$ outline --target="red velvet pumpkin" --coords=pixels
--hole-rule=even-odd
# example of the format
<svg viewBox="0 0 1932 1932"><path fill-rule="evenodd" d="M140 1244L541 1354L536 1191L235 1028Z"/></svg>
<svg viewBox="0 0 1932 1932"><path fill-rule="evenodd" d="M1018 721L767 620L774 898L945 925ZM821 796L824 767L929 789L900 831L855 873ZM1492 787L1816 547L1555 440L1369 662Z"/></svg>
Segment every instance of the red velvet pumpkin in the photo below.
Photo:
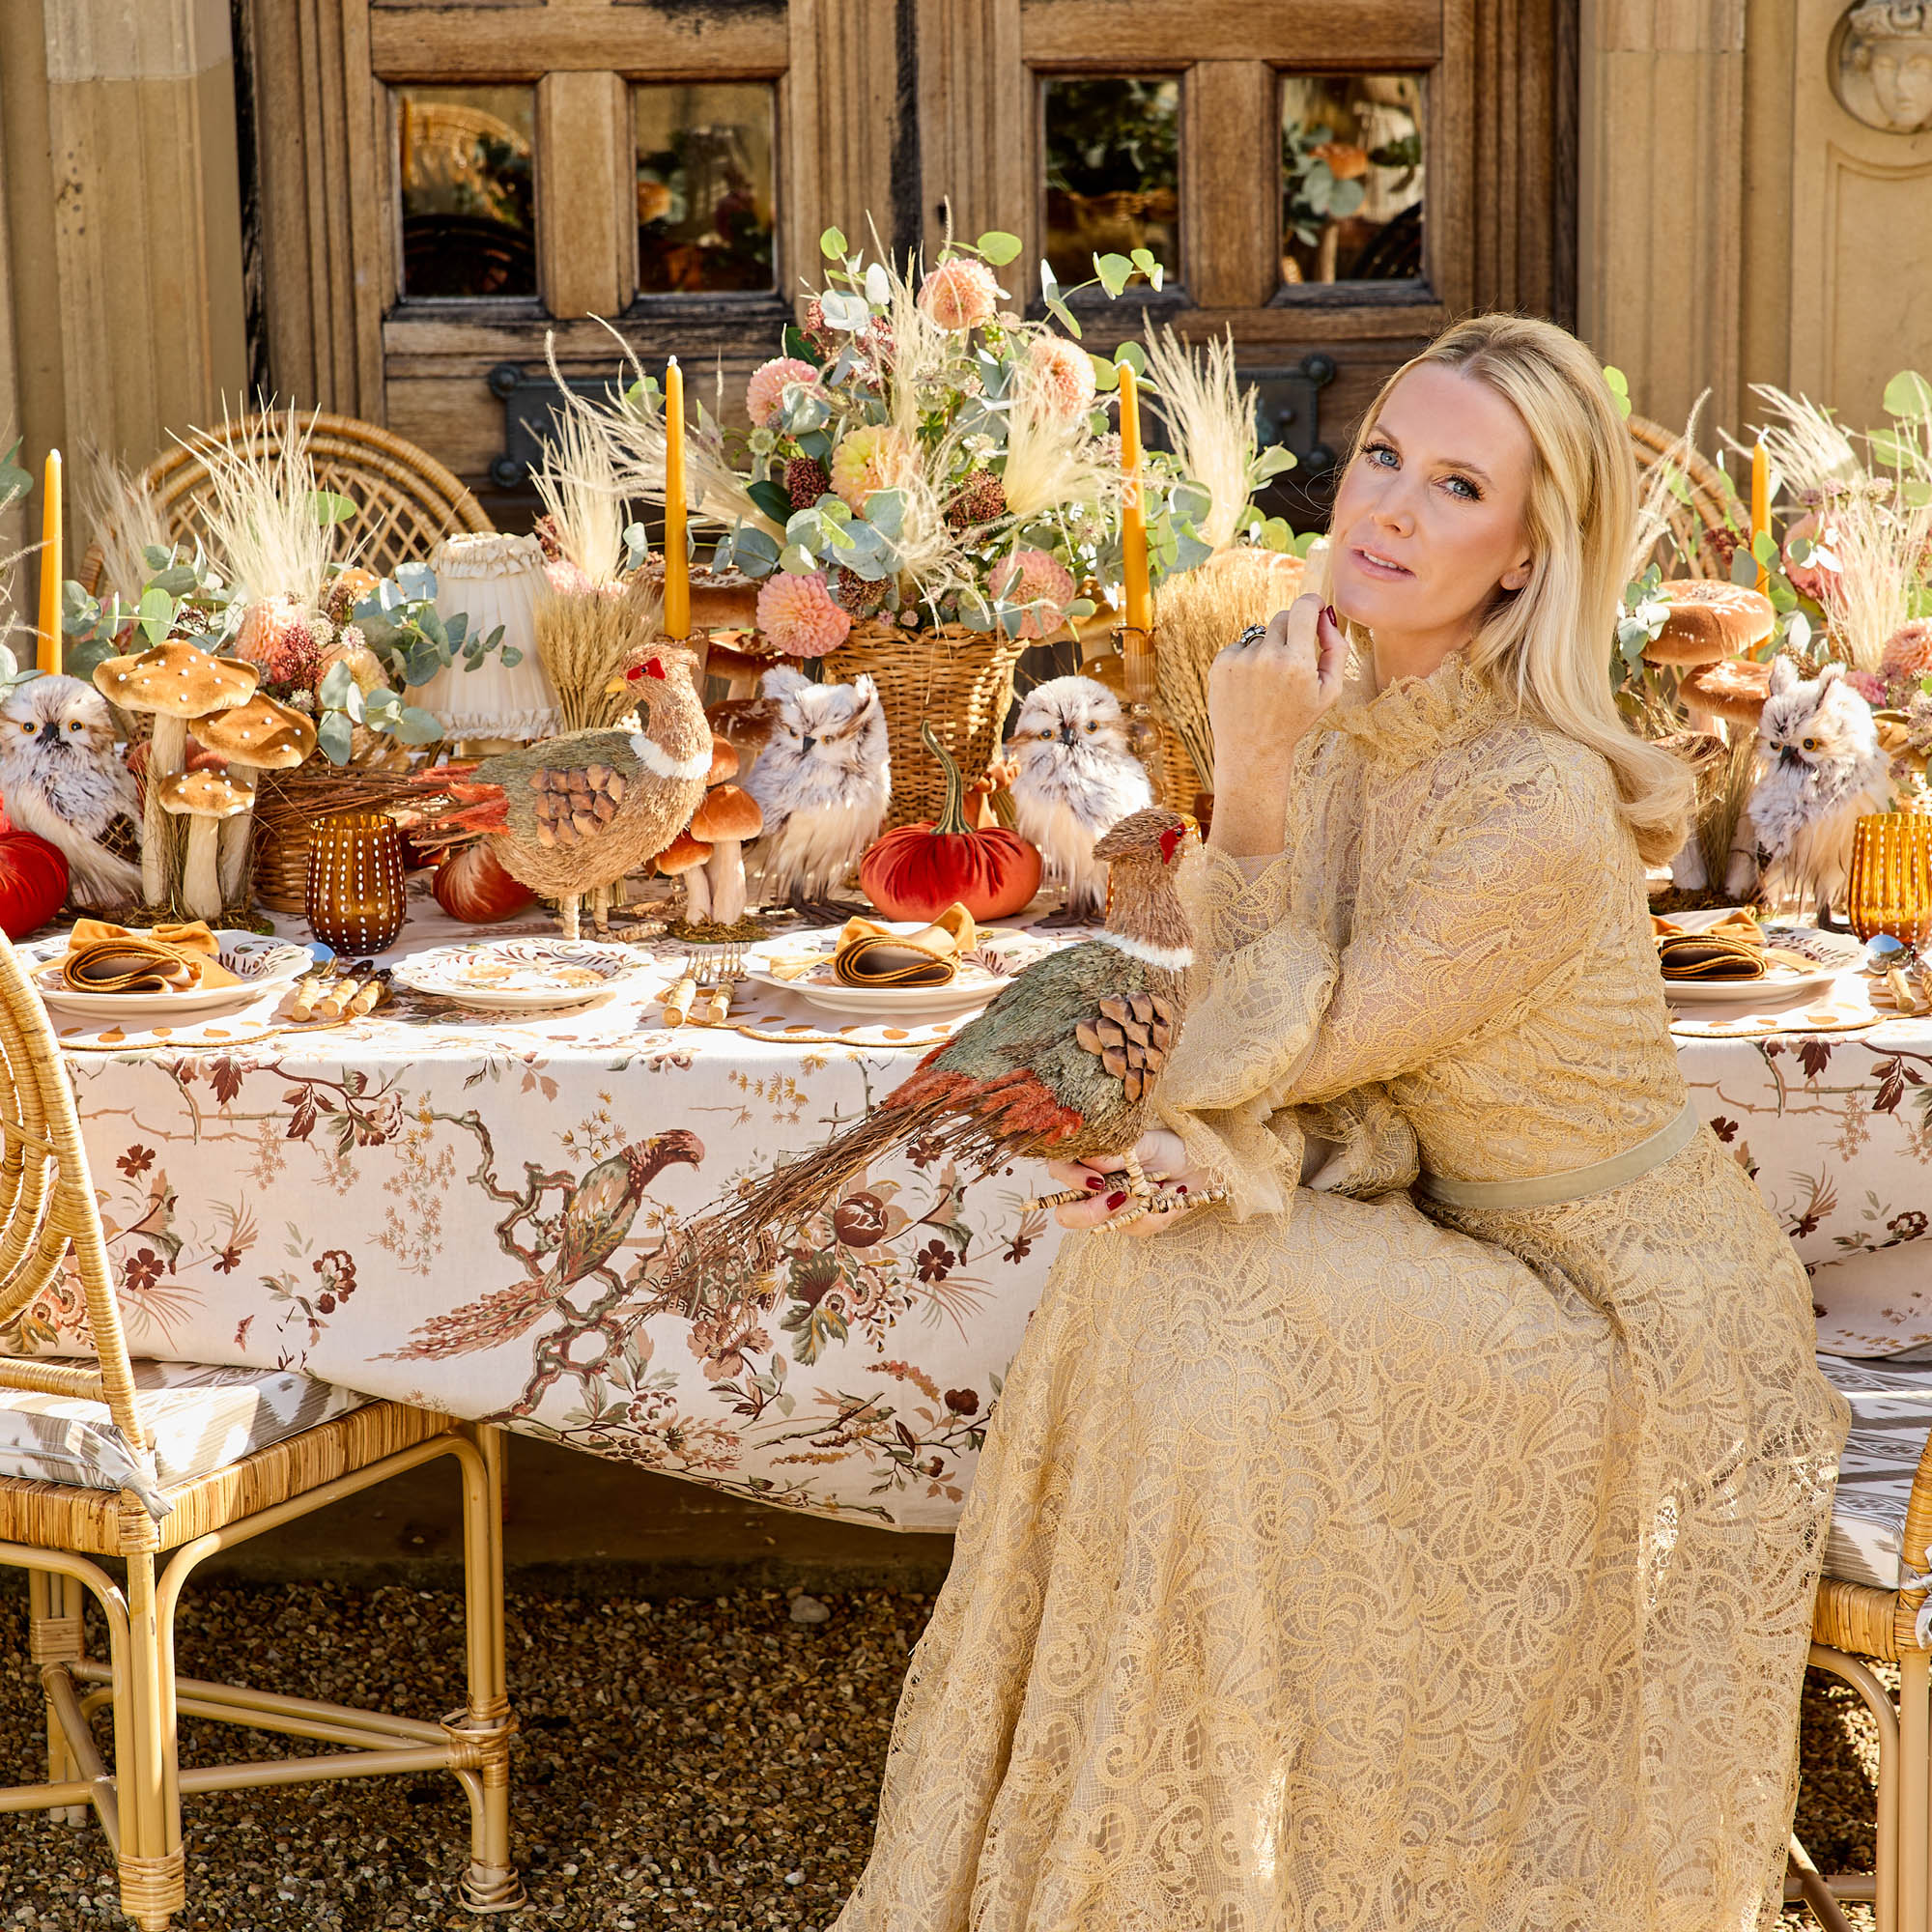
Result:
<svg viewBox="0 0 1932 1932"><path fill-rule="evenodd" d="M947 795L939 820L888 831L869 847L860 866L863 891L888 919L930 921L955 902L963 904L978 922L1010 917L1026 905L1039 890L1042 864L1037 850L1017 833L1000 825L976 829L968 824L963 808L963 785L958 768L926 723L922 724L922 737L946 773Z"/></svg>
<svg viewBox="0 0 1932 1932"><path fill-rule="evenodd" d="M11 940L22 939L54 918L66 901L70 881L68 862L59 849L34 834L14 828L0 810L0 927Z"/></svg>
<svg viewBox="0 0 1932 1932"><path fill-rule="evenodd" d="M486 839L462 847L436 868L432 888L439 904L454 918L472 924L492 923L513 918L533 903L535 894L506 870Z"/></svg>

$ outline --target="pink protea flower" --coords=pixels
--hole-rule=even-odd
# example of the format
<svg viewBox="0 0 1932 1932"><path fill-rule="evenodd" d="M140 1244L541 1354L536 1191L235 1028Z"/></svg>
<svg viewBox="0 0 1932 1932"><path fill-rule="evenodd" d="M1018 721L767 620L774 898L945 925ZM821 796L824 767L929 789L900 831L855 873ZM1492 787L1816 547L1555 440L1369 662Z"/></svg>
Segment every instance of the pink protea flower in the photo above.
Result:
<svg viewBox="0 0 1932 1932"><path fill-rule="evenodd" d="M766 361L749 379L746 399L747 412L753 427L767 427L782 405L784 388L791 384L809 384L816 382L818 371L810 364L797 357L780 357Z"/></svg>
<svg viewBox="0 0 1932 1932"><path fill-rule="evenodd" d="M1854 668L1845 672L1845 683L1871 705L1882 708L1888 701L1888 687L1884 676L1869 670Z"/></svg>
<svg viewBox="0 0 1932 1932"><path fill-rule="evenodd" d="M1885 646L1882 658L1882 669L1889 679L1916 681L1932 673L1932 619L1910 620L1893 634Z"/></svg>
<svg viewBox="0 0 1932 1932"><path fill-rule="evenodd" d="M1029 351L1035 383L1050 400L1056 413L1070 420L1084 413L1094 403L1097 389L1091 357L1078 345L1063 337L1048 335L1035 338Z"/></svg>
<svg viewBox="0 0 1932 1932"><path fill-rule="evenodd" d="M1072 574L1050 554L1032 548L1021 548L995 567L989 583L994 596L1009 604L1028 607L1017 633L1020 638L1037 641L1057 631L1065 620L1065 606L1073 599L1076 586Z"/></svg>
<svg viewBox="0 0 1932 1932"><path fill-rule="evenodd" d="M846 640L852 622L850 614L832 599L823 574L799 575L780 572L767 579L756 600L756 628L780 650L794 657L814 658L823 656Z"/></svg>
<svg viewBox="0 0 1932 1932"><path fill-rule="evenodd" d="M308 614L292 595L279 594L251 602L244 610L242 620L232 646L233 654L274 674L271 668L278 654L285 651L296 638L307 641Z"/></svg>
<svg viewBox="0 0 1932 1932"><path fill-rule="evenodd" d="M983 325L992 319L1002 293L990 270L982 263L969 257L956 257L938 266L923 281L918 296L919 306L944 329L959 331Z"/></svg>
<svg viewBox="0 0 1932 1932"><path fill-rule="evenodd" d="M867 498L875 491L895 487L903 478L909 459L901 439L889 425L863 425L847 434L834 450L831 470L831 488L854 512L862 512Z"/></svg>

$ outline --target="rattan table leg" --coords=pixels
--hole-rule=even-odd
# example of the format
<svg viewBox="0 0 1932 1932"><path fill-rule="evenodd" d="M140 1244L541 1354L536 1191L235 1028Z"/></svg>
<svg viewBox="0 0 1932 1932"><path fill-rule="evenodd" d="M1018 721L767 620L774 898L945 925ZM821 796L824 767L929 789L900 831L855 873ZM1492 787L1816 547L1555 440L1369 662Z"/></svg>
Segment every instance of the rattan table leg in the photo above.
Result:
<svg viewBox="0 0 1932 1932"><path fill-rule="evenodd" d="M512 1911L524 1902L524 1889L510 1858L508 1806L510 1746L518 1723L508 1704L502 1610L502 1431L489 1425L473 1425L463 1429L475 1454L458 1458L465 1489L466 1617L468 1629L469 1696L466 1713L445 1722L447 1732L476 1752L475 1768L462 1776L471 1808L471 1861L461 1886L462 1903L473 1913Z"/></svg>
<svg viewBox="0 0 1932 1932"><path fill-rule="evenodd" d="M84 1656L84 1629L80 1615L81 1585L61 1576L34 1570L30 1574L30 1658L34 1664L76 1662ZM66 1743L64 1732L50 1696L46 1699L47 1782L65 1782L80 1775ZM60 1822L78 1827L89 1816L85 1806L64 1806L51 1809L48 1815Z"/></svg>

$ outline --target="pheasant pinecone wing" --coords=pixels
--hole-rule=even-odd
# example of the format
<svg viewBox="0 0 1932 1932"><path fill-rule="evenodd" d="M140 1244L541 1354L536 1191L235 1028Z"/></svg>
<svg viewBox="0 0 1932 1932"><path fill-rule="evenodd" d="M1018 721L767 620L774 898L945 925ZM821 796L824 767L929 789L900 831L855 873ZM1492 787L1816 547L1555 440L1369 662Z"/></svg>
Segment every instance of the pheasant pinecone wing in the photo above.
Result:
<svg viewBox="0 0 1932 1932"><path fill-rule="evenodd" d="M1074 1029L1077 1045L1099 1061L1107 1074L1121 1081L1125 1099L1137 1104L1165 1064L1177 1028L1177 1013L1166 997L1145 990L1100 998L1091 1014L1077 1021Z"/></svg>
<svg viewBox="0 0 1932 1932"><path fill-rule="evenodd" d="M546 847L568 847L598 835L615 818L625 791L625 777L612 766L602 762L569 766L544 765L531 772L527 781L535 808L537 842Z"/></svg>

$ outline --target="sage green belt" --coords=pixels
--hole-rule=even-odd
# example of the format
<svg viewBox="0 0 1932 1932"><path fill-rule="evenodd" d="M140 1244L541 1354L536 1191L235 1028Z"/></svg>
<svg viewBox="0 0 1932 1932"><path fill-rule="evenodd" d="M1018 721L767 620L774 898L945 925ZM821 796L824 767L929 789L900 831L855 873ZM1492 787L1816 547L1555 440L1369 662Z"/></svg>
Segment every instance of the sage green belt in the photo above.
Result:
<svg viewBox="0 0 1932 1932"><path fill-rule="evenodd" d="M1691 1140L1700 1122L1692 1104L1688 1100L1680 1114L1653 1134L1614 1156L1580 1168L1521 1179L1484 1181L1455 1179L1424 1171L1416 1182L1416 1193L1446 1206L1474 1209L1519 1209L1563 1205L1623 1185L1667 1162Z"/></svg>

